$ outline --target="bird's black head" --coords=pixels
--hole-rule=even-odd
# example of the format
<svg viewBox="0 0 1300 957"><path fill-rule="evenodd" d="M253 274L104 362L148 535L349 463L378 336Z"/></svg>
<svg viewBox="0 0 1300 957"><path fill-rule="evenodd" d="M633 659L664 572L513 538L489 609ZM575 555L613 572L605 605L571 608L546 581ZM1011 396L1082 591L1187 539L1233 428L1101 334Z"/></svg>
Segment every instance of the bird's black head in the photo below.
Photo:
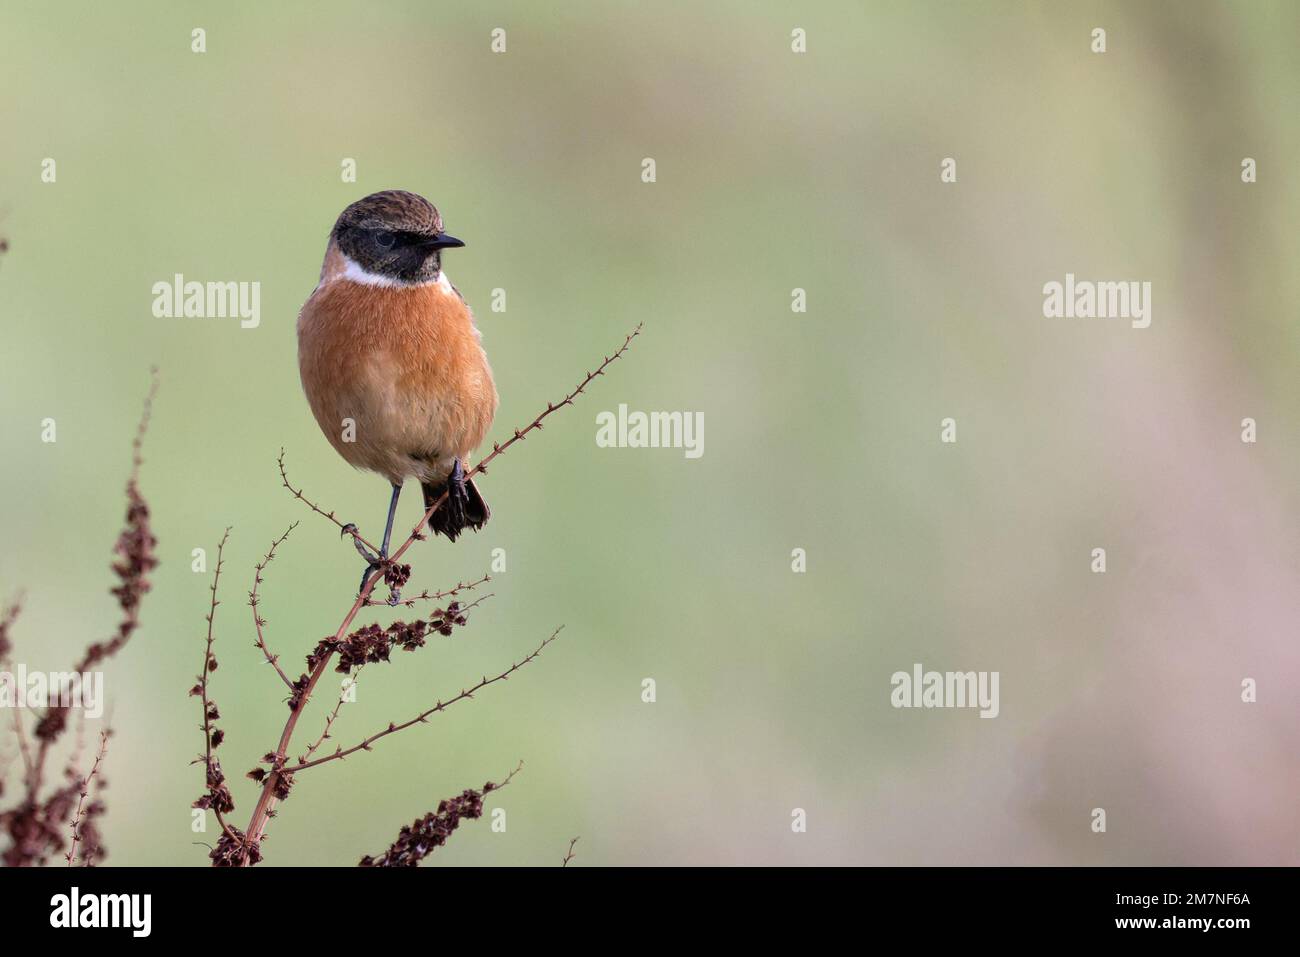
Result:
<svg viewBox="0 0 1300 957"><path fill-rule="evenodd" d="M443 232L441 216L432 204L417 194L399 190L388 190L372 194L348 206L336 222L332 235L343 254L370 275L407 283L433 282L439 279L441 268L440 253L442 249L464 246L463 242Z"/></svg>

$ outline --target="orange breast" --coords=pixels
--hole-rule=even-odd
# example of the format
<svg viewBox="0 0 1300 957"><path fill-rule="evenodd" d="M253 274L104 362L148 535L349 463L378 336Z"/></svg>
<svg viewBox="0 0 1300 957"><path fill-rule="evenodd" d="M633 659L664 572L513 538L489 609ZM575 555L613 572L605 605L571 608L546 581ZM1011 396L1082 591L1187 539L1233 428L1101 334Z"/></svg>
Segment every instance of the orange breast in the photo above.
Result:
<svg viewBox="0 0 1300 957"><path fill-rule="evenodd" d="M326 276L303 308L298 322L300 371L306 395L320 427L341 456L354 465L378 472L395 483L412 474L428 482L444 478L454 457L464 460L484 439L495 414L498 394L468 306L449 286L388 287L362 284L339 276Z"/></svg>

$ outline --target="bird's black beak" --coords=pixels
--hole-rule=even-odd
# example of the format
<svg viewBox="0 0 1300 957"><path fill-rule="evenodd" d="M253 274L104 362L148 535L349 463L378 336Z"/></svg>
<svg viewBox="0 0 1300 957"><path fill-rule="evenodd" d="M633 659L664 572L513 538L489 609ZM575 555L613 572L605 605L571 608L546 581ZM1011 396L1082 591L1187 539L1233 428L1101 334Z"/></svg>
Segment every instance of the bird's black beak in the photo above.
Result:
<svg viewBox="0 0 1300 957"><path fill-rule="evenodd" d="M445 233L441 233L424 240L420 243L421 247L427 250L438 250L448 248L457 248L465 246L465 243L461 240Z"/></svg>

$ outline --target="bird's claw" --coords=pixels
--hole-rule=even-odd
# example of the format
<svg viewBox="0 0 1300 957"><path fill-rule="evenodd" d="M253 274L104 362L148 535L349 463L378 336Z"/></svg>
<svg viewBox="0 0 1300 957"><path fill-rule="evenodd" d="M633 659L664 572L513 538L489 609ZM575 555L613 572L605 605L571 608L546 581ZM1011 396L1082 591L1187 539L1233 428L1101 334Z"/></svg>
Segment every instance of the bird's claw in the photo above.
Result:
<svg viewBox="0 0 1300 957"><path fill-rule="evenodd" d="M340 537L346 534L352 535L353 544L357 551L370 567L367 571L367 575L376 567L383 557L370 552L360 540L357 526L351 522L342 526Z"/></svg>

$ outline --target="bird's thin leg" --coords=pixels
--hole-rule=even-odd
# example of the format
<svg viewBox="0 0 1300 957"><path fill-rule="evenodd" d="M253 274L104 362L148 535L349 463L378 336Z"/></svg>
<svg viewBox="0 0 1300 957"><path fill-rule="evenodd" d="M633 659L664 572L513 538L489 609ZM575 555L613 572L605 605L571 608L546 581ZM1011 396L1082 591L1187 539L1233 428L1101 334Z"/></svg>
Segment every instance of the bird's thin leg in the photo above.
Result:
<svg viewBox="0 0 1300 957"><path fill-rule="evenodd" d="M402 487L400 484L394 484L387 517L387 522L379 556L381 560L388 557L391 534L395 518L398 502Z"/></svg>
<svg viewBox="0 0 1300 957"><path fill-rule="evenodd" d="M367 550L359 549L367 562L367 566L362 575L358 590L359 593L363 591L367 580L372 573L382 567L383 563L387 560L391 538L391 534L402 486L398 484L393 484L385 531L378 556L371 555ZM397 589L390 589L389 604L395 604L401 598Z"/></svg>

